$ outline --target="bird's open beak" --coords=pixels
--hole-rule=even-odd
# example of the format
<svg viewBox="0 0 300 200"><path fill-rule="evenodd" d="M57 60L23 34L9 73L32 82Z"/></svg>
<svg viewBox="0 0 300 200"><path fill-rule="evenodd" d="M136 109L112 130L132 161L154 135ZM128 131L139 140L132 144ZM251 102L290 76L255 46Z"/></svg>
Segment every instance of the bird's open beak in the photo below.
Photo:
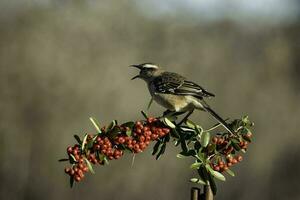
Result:
<svg viewBox="0 0 300 200"><path fill-rule="evenodd" d="M137 75L135 76L130 80L133 80L137 78L141 78L139 77L141 76Z"/></svg>
<svg viewBox="0 0 300 200"><path fill-rule="evenodd" d="M142 66L140 65L131 65L128 67L132 67L137 68L141 70L142 68ZM141 77L139 76L141 75L137 75L135 76L130 80L133 80Z"/></svg>

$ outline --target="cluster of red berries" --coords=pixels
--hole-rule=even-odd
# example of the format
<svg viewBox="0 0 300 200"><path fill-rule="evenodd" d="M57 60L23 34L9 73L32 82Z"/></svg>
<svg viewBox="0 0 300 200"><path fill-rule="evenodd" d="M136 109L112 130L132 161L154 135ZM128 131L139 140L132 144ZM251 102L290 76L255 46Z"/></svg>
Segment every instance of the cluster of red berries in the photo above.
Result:
<svg viewBox="0 0 300 200"><path fill-rule="evenodd" d="M132 134L132 136L122 135L120 135L116 138L115 143L118 144L122 144L126 147L131 150L135 153L139 153L146 149L148 145L149 145L151 141L154 141L165 136L170 133L170 129L164 126L158 119L154 118L148 118L146 122L137 121L134 126Z"/></svg>
<svg viewBox="0 0 300 200"><path fill-rule="evenodd" d="M234 156L232 154L233 150L236 150L233 154L238 150L241 149L247 150L248 146L248 142L242 139L241 140L237 145L240 147L237 149L233 146L233 144L228 145L230 141L230 138L226 138L222 136L214 136L212 139L212 143L216 145L216 149L218 149L220 153L224 155L220 158L219 156L217 161L213 162L212 166L215 171L223 172L224 171L228 170L229 167L231 167L244 159L241 155ZM249 132L243 135L243 136L250 141L252 134L253 133ZM212 160L214 160L214 157L212 157Z"/></svg>
<svg viewBox="0 0 300 200"><path fill-rule="evenodd" d="M71 168L69 167L65 168L65 173L71 176L74 180L78 182L84 178L84 173L88 172L89 169L88 168L86 162L83 157L80 150L79 145L78 146L77 144L72 147L68 147L67 150L68 155L71 156L71 154L76 161L76 164Z"/></svg>
<svg viewBox="0 0 300 200"><path fill-rule="evenodd" d="M239 162L241 162L243 159L244 158L240 155L234 156L229 155L227 156L226 157L226 161L225 161L221 159L215 164L212 165L213 169L216 171L222 172L227 170L231 167Z"/></svg>
<svg viewBox="0 0 300 200"><path fill-rule="evenodd" d="M93 145L93 151L96 152L98 151L99 152L103 155L105 155L109 160L118 159L122 156L124 152L117 145L113 145L115 144L109 137L105 136L97 136L95 141ZM104 164L102 160L102 162L98 160L97 159L95 153L90 153L88 159L94 164L100 163L98 164Z"/></svg>
<svg viewBox="0 0 300 200"><path fill-rule="evenodd" d="M163 137L170 133L170 128L166 127L161 121L156 118L149 117L146 121L136 121L131 131L130 127L116 125L114 128L118 129L119 133L118 132L117 136L112 137L109 132L105 133L105 127L101 128L102 133L97 135L89 134L86 139L85 143L83 144L85 148L82 150L78 144L67 148L67 153L74 161L72 168L65 168L65 173L69 174L74 180L78 182L84 178L84 173L88 171L87 162L85 159L86 158L90 163L103 165L104 161L103 156L109 160L117 159L121 158L124 153L124 150L127 149L135 153L139 153L146 149L146 148L151 142ZM131 135L125 134L130 130Z"/></svg>

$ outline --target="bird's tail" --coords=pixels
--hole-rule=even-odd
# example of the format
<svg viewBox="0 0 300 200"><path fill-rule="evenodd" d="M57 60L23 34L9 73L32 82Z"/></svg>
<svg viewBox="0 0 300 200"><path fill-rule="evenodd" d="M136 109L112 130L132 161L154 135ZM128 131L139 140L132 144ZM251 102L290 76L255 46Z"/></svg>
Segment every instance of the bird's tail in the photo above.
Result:
<svg viewBox="0 0 300 200"><path fill-rule="evenodd" d="M219 116L214 110L210 108L210 106L203 101L204 104L203 105L204 110L205 110L213 116L226 130L233 134L232 130L231 129L227 123L226 123L224 119Z"/></svg>

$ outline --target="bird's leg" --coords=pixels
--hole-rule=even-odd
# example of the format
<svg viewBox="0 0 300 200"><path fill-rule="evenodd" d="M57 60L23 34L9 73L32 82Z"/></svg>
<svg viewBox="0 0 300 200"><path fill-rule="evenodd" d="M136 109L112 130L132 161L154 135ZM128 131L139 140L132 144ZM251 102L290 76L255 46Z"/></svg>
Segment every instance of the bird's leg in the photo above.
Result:
<svg viewBox="0 0 300 200"><path fill-rule="evenodd" d="M171 113L173 112L171 111L167 109L167 110L163 112L163 116L166 116L170 114Z"/></svg>
<svg viewBox="0 0 300 200"><path fill-rule="evenodd" d="M178 123L179 127L182 123L186 122L186 121L191 114L193 113L194 109L192 109L192 110L188 112L188 114Z"/></svg>
<svg viewBox="0 0 300 200"><path fill-rule="evenodd" d="M163 112L163 116L161 117L175 117L179 115L186 113L184 112L178 112L169 110L165 110L167 111Z"/></svg>

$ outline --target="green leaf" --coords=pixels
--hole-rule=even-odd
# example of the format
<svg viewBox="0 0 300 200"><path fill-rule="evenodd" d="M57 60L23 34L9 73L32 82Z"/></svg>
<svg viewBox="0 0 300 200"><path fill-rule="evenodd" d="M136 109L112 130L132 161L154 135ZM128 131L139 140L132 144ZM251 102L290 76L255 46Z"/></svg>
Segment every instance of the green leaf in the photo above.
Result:
<svg viewBox="0 0 300 200"><path fill-rule="evenodd" d="M133 122L128 122L123 124L120 126L127 127L130 129L126 131L126 135L129 136L133 135L132 134L132 130L134 126L135 123Z"/></svg>
<svg viewBox="0 0 300 200"><path fill-rule="evenodd" d="M90 172L93 174L95 174L94 170L93 169L92 165L88 159L86 158L84 158L86 162Z"/></svg>
<svg viewBox="0 0 300 200"><path fill-rule="evenodd" d="M163 120L164 124L173 129L177 128L176 127L168 118L164 117Z"/></svg>
<svg viewBox="0 0 300 200"><path fill-rule="evenodd" d="M148 110L149 110L153 102L153 98L152 96L148 104L147 109Z"/></svg>
<svg viewBox="0 0 300 200"><path fill-rule="evenodd" d="M103 159L105 163L106 164L107 164L108 166L109 162L106 156L105 155Z"/></svg>
<svg viewBox="0 0 300 200"><path fill-rule="evenodd" d="M78 143L79 144L80 144L81 146L82 142L79 136L75 134L74 137Z"/></svg>
<svg viewBox="0 0 300 200"><path fill-rule="evenodd" d="M153 148L152 155L155 155L157 152L161 143L161 142L159 139L154 146Z"/></svg>
<svg viewBox="0 0 300 200"><path fill-rule="evenodd" d="M98 133L101 133L101 129L98 127L100 127L96 120L93 118L91 117L89 118L92 123L93 124L95 128Z"/></svg>
<svg viewBox="0 0 300 200"><path fill-rule="evenodd" d="M243 116L242 118L242 122L246 124L246 125L249 124L250 124L249 117L247 116Z"/></svg>
<svg viewBox="0 0 300 200"><path fill-rule="evenodd" d="M225 170L228 174L234 177L235 175L233 171L229 169L228 169L226 170Z"/></svg>
<svg viewBox="0 0 300 200"><path fill-rule="evenodd" d="M195 126L196 133L200 136L202 136L203 130L200 126L196 125L198 126Z"/></svg>
<svg viewBox="0 0 300 200"><path fill-rule="evenodd" d="M127 130L126 133L127 136L131 136L132 134L132 130L130 129L131 130Z"/></svg>
<svg viewBox="0 0 300 200"><path fill-rule="evenodd" d="M188 147L184 139L180 139L180 141L181 147L184 152L188 152Z"/></svg>
<svg viewBox="0 0 300 200"><path fill-rule="evenodd" d="M208 132L203 132L203 134L202 134L200 142L203 147L206 147L208 144L210 140L210 133Z"/></svg>
<svg viewBox="0 0 300 200"><path fill-rule="evenodd" d="M233 138L232 137L231 142L234 143L238 144L239 142L239 140L235 138Z"/></svg>
<svg viewBox="0 0 300 200"><path fill-rule="evenodd" d="M205 156L203 152L202 154L199 150L198 157L198 159L203 162L205 162Z"/></svg>
<svg viewBox="0 0 300 200"><path fill-rule="evenodd" d="M211 189L214 195L218 194L217 193L217 187L213 177L212 177L210 174L208 178L209 182L209 183L211 187Z"/></svg>
<svg viewBox="0 0 300 200"><path fill-rule="evenodd" d="M218 179L222 181L225 181L226 179L224 176L224 175L217 171L213 170L209 164L205 164L207 165L205 166L208 171L209 171L211 175Z"/></svg>
<svg viewBox="0 0 300 200"><path fill-rule="evenodd" d="M70 182L69 180L70 184L71 189L72 188L74 183L74 179L73 176L70 176Z"/></svg>
<svg viewBox="0 0 300 200"><path fill-rule="evenodd" d="M190 165L191 170L192 169L199 169L202 164L203 163L197 162L196 162Z"/></svg>
<svg viewBox="0 0 300 200"><path fill-rule="evenodd" d="M214 152L216 150L216 146L218 145L215 144L210 144L209 146L208 144L207 150L208 148L208 152Z"/></svg>
<svg viewBox="0 0 300 200"><path fill-rule="evenodd" d="M205 181L201 180L203 179L197 178L191 178L190 181L194 183L198 183L204 185L206 185Z"/></svg>
<svg viewBox="0 0 300 200"><path fill-rule="evenodd" d="M115 120L113 120L109 125L106 130L108 133L110 131L117 125L117 121Z"/></svg>
<svg viewBox="0 0 300 200"><path fill-rule="evenodd" d="M83 139L81 147L83 151L85 148L85 147L88 135L86 133Z"/></svg>
<svg viewBox="0 0 300 200"><path fill-rule="evenodd" d="M156 160L158 160L160 157L165 151L166 147L166 143L163 143L163 144L160 149L160 150L156 156Z"/></svg>
<svg viewBox="0 0 300 200"><path fill-rule="evenodd" d="M131 129L134 127L135 123L131 121L129 122L127 122L121 125L121 126L125 127L129 127Z"/></svg>
<svg viewBox="0 0 300 200"><path fill-rule="evenodd" d="M65 158L57 160L60 162L69 161L69 159Z"/></svg>
<svg viewBox="0 0 300 200"><path fill-rule="evenodd" d="M241 149L241 148L238 144L233 142L232 145L236 151L240 151Z"/></svg>
<svg viewBox="0 0 300 200"><path fill-rule="evenodd" d="M199 175L200 178L205 182L207 182L209 179L209 172L208 174L207 170L204 165L201 165L199 169L197 171Z"/></svg>
<svg viewBox="0 0 300 200"><path fill-rule="evenodd" d="M196 141L194 144L195 151L196 149L198 152L201 147L201 145L199 141Z"/></svg>
<svg viewBox="0 0 300 200"><path fill-rule="evenodd" d="M179 134L176 129L171 129L171 136L178 139L179 138Z"/></svg>
<svg viewBox="0 0 300 200"><path fill-rule="evenodd" d="M76 161L75 157L71 154L69 154L69 157L72 159L69 159L71 163L75 163Z"/></svg>
<svg viewBox="0 0 300 200"><path fill-rule="evenodd" d="M185 124L190 128L193 129L195 129L196 126L195 123L190 120L186 120Z"/></svg>
<svg viewBox="0 0 300 200"><path fill-rule="evenodd" d="M179 128L184 132L194 132L196 131L192 128L191 128L184 126L180 126Z"/></svg>
<svg viewBox="0 0 300 200"><path fill-rule="evenodd" d="M187 157L190 156L195 156L196 155L196 151L194 149L190 149L192 150L184 151L180 152L179 154L180 154Z"/></svg>

